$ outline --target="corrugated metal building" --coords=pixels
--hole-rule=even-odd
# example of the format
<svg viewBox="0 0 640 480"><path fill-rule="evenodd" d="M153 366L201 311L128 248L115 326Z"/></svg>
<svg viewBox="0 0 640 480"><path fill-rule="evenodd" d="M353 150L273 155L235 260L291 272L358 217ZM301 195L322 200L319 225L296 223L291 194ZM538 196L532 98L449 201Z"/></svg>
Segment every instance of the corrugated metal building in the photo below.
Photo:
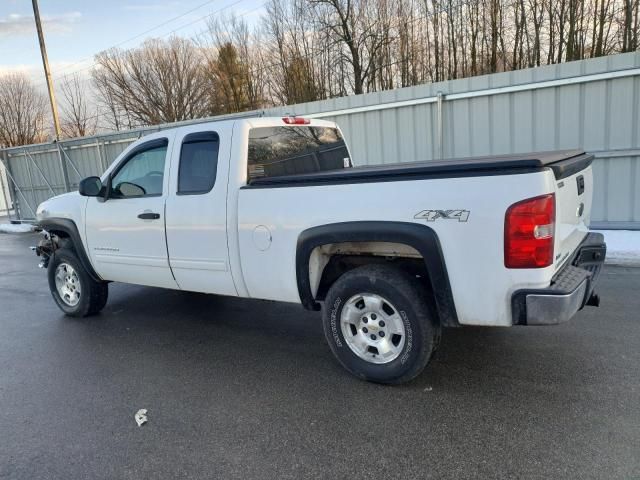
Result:
<svg viewBox="0 0 640 480"><path fill-rule="evenodd" d="M597 227L640 229L640 194L636 193L640 181L640 52L437 83L264 110L265 115L297 114L332 119L340 124L349 143L355 164L361 165L574 148L582 148L595 154L595 191L593 219ZM44 145L4 150L2 154L10 176L12 196L17 202L22 219L32 218L36 205L52 195L74 188L81 177L101 173L129 143L145 133L168 127L163 126Z"/></svg>

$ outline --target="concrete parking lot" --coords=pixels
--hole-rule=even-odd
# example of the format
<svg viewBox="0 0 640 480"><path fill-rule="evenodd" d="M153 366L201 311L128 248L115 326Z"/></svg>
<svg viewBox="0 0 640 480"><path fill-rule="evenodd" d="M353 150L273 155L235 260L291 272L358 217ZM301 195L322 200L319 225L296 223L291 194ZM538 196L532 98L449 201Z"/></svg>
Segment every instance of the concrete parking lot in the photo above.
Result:
<svg viewBox="0 0 640 480"><path fill-rule="evenodd" d="M387 388L353 379L335 362L323 338L319 314L306 312L300 306L177 292L117 284L111 285L109 304L99 316L82 320L64 317L51 300L44 271L36 269L37 258L26 248L37 241L36 234L0 236L0 479L283 478L608 478L640 478L640 269L606 267L601 282L602 307L582 310L572 322L558 327L497 329L467 328L446 331L440 351L425 372L409 385ZM147 407L149 423L140 428L135 425L134 412Z"/></svg>

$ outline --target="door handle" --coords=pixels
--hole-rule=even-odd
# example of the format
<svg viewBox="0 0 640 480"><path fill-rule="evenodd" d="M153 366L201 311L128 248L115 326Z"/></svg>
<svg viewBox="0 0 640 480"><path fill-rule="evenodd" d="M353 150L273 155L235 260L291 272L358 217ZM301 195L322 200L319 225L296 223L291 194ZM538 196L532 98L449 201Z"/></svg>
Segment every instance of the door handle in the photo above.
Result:
<svg viewBox="0 0 640 480"><path fill-rule="evenodd" d="M159 219L161 214L149 212L143 212L145 213L140 213L138 216L138 218L146 220L152 220Z"/></svg>

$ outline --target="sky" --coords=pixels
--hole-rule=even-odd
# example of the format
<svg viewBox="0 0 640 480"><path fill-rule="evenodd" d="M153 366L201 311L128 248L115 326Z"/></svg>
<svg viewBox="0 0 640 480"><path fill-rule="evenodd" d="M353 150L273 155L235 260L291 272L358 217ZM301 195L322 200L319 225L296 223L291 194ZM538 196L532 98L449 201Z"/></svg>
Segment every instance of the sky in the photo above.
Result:
<svg viewBox="0 0 640 480"><path fill-rule="evenodd" d="M190 37L196 36L206 28L206 20L212 16L234 12L254 24L263 10L264 0L51 0L40 0L39 4L50 65L54 81L64 75L76 72L85 77L89 74L94 54L111 47L131 48L150 37L166 38L173 34ZM28 0L0 0L0 74L12 71L22 71L28 74L36 84L44 86L44 75L33 15L32 2Z"/></svg>

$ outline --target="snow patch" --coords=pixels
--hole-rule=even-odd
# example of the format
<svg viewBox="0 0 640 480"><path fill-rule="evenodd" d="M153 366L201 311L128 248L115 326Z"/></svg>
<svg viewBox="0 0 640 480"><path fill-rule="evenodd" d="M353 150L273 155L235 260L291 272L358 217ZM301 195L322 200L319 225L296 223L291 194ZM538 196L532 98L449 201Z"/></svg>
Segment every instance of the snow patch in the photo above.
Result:
<svg viewBox="0 0 640 480"><path fill-rule="evenodd" d="M640 266L640 231L616 230L596 230L603 234L607 245L606 262L612 264Z"/></svg>
<svg viewBox="0 0 640 480"><path fill-rule="evenodd" d="M34 231L34 227L30 224L23 223L21 224L0 224L0 233L26 233Z"/></svg>

